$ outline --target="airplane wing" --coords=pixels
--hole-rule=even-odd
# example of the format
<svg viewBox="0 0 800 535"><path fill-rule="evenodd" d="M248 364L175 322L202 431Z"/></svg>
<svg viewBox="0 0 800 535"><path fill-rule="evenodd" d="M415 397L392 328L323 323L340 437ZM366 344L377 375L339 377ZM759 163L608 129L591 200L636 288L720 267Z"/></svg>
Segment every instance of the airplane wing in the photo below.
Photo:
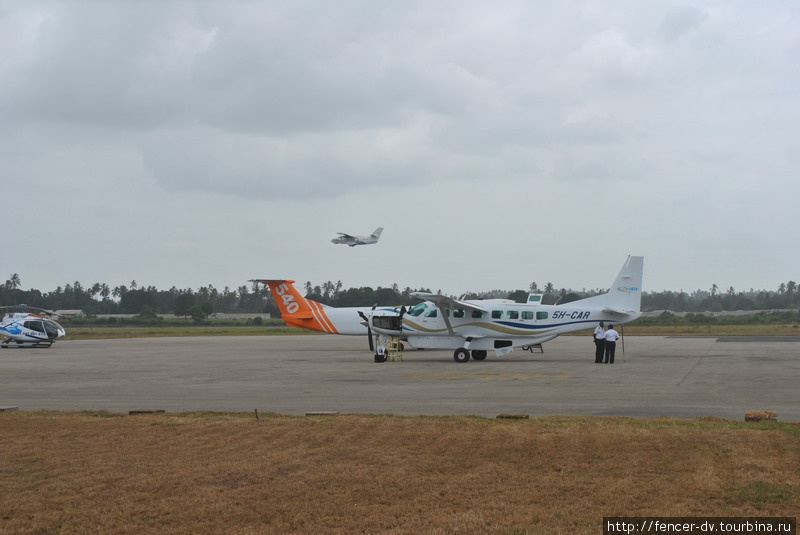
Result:
<svg viewBox="0 0 800 535"><path fill-rule="evenodd" d="M413 292L411 295L415 297L433 302L440 308L459 309L463 309L474 310L484 312L489 312L488 310L477 305L442 295L423 292Z"/></svg>
<svg viewBox="0 0 800 535"><path fill-rule="evenodd" d="M337 232L337 234L343 238L351 240L355 240L356 238L357 237L347 234L348 233Z"/></svg>

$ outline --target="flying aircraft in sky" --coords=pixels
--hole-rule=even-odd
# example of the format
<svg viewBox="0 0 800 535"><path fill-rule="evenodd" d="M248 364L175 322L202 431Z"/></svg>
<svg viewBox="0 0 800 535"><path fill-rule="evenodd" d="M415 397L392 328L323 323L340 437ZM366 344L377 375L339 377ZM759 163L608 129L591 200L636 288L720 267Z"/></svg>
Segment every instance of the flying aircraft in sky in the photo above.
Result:
<svg viewBox="0 0 800 535"><path fill-rule="evenodd" d="M29 313L27 305L18 305L11 307L0 307L1 308L18 308L22 312L12 312L5 315L0 322L0 335L4 337L0 343L0 347L5 348L11 347L16 348L46 348L52 346L58 338L65 336L65 329L58 323L41 315Z"/></svg>
<svg viewBox="0 0 800 535"><path fill-rule="evenodd" d="M333 334L368 336L370 350L374 350L372 334L368 325L368 315L378 311L384 316L399 315L400 311L395 307L333 307L308 299L301 295L294 285L295 281L283 279L253 279L248 282L254 282L266 284L270 290L281 312L281 317L286 324L291 326Z"/></svg>
<svg viewBox="0 0 800 535"><path fill-rule="evenodd" d="M560 305L541 305L541 294L530 294L527 303L515 303L509 300L460 300L441 295L415 292L411 295L426 300L403 314L384 314L377 309L368 316L372 331L380 334L404 337L413 347L431 349L455 349L454 358L456 362L467 362L471 357L476 360L485 360L488 350L494 350L498 358L518 347L528 349L566 333L593 328L602 320L606 324L623 324L634 320L641 315L641 290L643 274L643 256L629 256L607 293Z"/></svg>
<svg viewBox="0 0 800 535"><path fill-rule="evenodd" d="M337 233L339 237L332 239L331 242L335 244L345 244L351 247L358 245L376 244L380 237L384 227L378 227L373 233L368 236L356 236L344 233Z"/></svg>

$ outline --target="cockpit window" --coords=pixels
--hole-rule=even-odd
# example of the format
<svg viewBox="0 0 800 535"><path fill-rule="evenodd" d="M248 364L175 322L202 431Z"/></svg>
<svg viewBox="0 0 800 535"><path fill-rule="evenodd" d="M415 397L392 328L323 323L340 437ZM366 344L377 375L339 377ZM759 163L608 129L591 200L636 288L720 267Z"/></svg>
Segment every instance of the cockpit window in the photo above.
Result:
<svg viewBox="0 0 800 535"><path fill-rule="evenodd" d="M50 320L44 320L44 325L45 331L49 338L53 339L58 337L59 331L64 329L57 322Z"/></svg>
<svg viewBox="0 0 800 535"><path fill-rule="evenodd" d="M428 307L429 306L425 303L420 303L412 308L408 313L408 315L415 317L420 316Z"/></svg>
<svg viewBox="0 0 800 535"><path fill-rule="evenodd" d="M426 313L425 317L431 318L438 317L438 311L437 309L433 309Z"/></svg>
<svg viewBox="0 0 800 535"><path fill-rule="evenodd" d="M44 333L45 331L42 321L29 321L24 321L24 327L31 330L38 332Z"/></svg>

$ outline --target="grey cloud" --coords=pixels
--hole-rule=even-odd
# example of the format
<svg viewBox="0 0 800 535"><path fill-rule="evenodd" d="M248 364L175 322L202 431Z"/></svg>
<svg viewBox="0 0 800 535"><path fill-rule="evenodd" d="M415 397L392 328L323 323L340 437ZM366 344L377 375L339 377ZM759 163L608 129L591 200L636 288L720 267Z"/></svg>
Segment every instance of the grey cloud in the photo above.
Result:
<svg viewBox="0 0 800 535"><path fill-rule="evenodd" d="M422 182L430 176L418 168L419 162L429 159L426 148L401 132L381 131L366 131L338 132L334 135L318 134L298 134L290 138L279 136L252 136L208 128L196 129L168 131L148 138L141 146L144 165L166 189L209 191L237 196L277 199L291 198L304 199L338 196L356 189L382 185L391 185L401 180L406 186Z"/></svg>
<svg viewBox="0 0 800 535"><path fill-rule="evenodd" d="M659 27L659 32L662 37L668 41L673 41L702 25L707 18L707 13L703 9L693 6L687 5L670 7L667 11L662 20Z"/></svg>
<svg viewBox="0 0 800 535"><path fill-rule="evenodd" d="M402 200L403 210L420 210L441 225L448 224L440 206L521 205L535 198L538 212L554 217L562 206L574 207L576 223L563 229L565 241L581 241L581 224L597 208L589 192L624 191L630 204L666 197L671 206L660 205L658 222L642 207L613 213L610 223L627 227L632 212L642 227L630 230L630 242L650 243L664 223L675 227L675 250L681 250L683 236L711 229L703 240L738 244L736 237L715 238L753 206L789 212L787 199L796 198L798 96L796 5L788 3L708 2L455 2L293 1L249 2L49 2L3 3L0 14L0 178L58 185L59 198L49 198L48 209L57 209L62 195L75 214L102 195L122 212L133 202L118 190L142 190L144 197L162 196L160 207L175 206L175 219L193 217L179 200L190 198L235 211L243 203L267 211L289 210L294 201L312 199L331 221L380 206L387 196ZM462 247L481 247L480 234L471 232ZM406 235L428 233L408 218ZM518 251L518 235L501 246ZM715 220L702 226L706 206ZM684 214L672 209L686 198ZM419 191L432 197L420 204Z"/></svg>

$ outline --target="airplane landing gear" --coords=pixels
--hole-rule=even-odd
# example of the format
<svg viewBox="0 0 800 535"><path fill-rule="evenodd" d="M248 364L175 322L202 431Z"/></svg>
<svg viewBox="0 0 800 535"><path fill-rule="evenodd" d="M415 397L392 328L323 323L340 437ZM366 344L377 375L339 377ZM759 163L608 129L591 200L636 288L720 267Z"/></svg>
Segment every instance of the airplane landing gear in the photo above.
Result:
<svg viewBox="0 0 800 535"><path fill-rule="evenodd" d="M485 360L487 356L487 351L483 350L474 350L471 355L474 360L481 361Z"/></svg>
<svg viewBox="0 0 800 535"><path fill-rule="evenodd" d="M470 358L470 353L467 349L463 348L457 348L454 353L454 359L456 362L463 363L467 362Z"/></svg>

